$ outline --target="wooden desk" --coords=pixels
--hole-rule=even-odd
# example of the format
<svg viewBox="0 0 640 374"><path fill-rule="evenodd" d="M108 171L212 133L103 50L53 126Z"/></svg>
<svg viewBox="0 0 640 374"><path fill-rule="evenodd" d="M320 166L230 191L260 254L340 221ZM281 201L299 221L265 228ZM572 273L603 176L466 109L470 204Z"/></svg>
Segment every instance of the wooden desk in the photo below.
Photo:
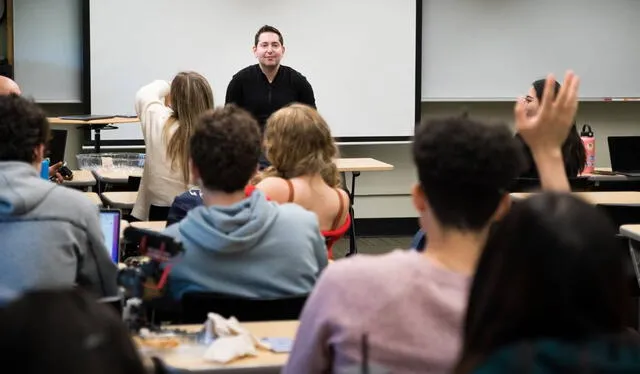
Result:
<svg viewBox="0 0 640 374"><path fill-rule="evenodd" d="M98 181L102 183L113 184L124 184L128 183L129 176L141 177L143 172L143 168L131 168L131 170L123 169L108 169L100 168L93 171L93 173Z"/></svg>
<svg viewBox="0 0 640 374"><path fill-rule="evenodd" d="M350 211L351 224L349 230L349 248L348 253L353 254L357 253L357 247L355 223L355 212L353 206L355 199L356 178L360 175L361 172L381 171L390 171L394 169L394 166L372 158L338 158L333 160L341 174L344 180L345 187L349 195L351 201L349 213ZM351 172L351 187L348 186L346 180L345 172Z"/></svg>
<svg viewBox="0 0 640 374"><path fill-rule="evenodd" d="M164 230L166 227L167 222L165 221L137 221L132 223L129 225L136 228L152 230L159 232Z"/></svg>
<svg viewBox="0 0 640 374"><path fill-rule="evenodd" d="M73 187L90 187L96 185L96 180L93 175L91 171L87 170L73 170L73 180L65 180L62 185Z"/></svg>
<svg viewBox="0 0 640 374"><path fill-rule="evenodd" d="M372 158L339 158L334 160L339 172L349 172L386 171L394 170L394 166L380 161Z"/></svg>
<svg viewBox="0 0 640 374"><path fill-rule="evenodd" d="M640 224L631 224L627 225L622 225L620 228L620 234L626 237L635 241L640 242Z"/></svg>
<svg viewBox="0 0 640 374"><path fill-rule="evenodd" d="M595 181L597 186L601 182L635 182L640 181L640 176L628 176L626 175L613 173L611 167L607 168L595 168L595 172L592 174L586 174L583 176L587 176L590 181Z"/></svg>
<svg viewBox="0 0 640 374"><path fill-rule="evenodd" d="M202 357L206 350L206 346L183 349L170 349L153 352L152 355L158 357L172 368L202 373L215 373L219 372L230 373L247 373L251 372L260 373L279 373L289 357L287 353L274 353L269 351L259 350L257 356L238 359L225 365L205 361ZM299 325L299 321L273 321L269 322L254 322L241 324L259 339L270 337L279 337L294 338ZM187 326L168 326L195 331L199 331L203 325L189 325ZM151 355L143 351L142 355Z"/></svg>
<svg viewBox="0 0 640 374"><path fill-rule="evenodd" d="M84 194L87 198L91 200L92 203L99 207L102 207L103 204L102 201L97 193L91 192L85 192Z"/></svg>
<svg viewBox="0 0 640 374"><path fill-rule="evenodd" d="M137 198L137 192L124 191L126 192L105 192L101 194L102 198L104 199L106 204L111 207L120 209L129 210L133 209L133 207Z"/></svg>
<svg viewBox="0 0 640 374"><path fill-rule="evenodd" d="M139 118L132 118L114 117L105 119L85 120L69 120L56 117L49 117L48 120L50 124L61 125L69 125L88 128L95 131L95 153L100 153L100 147L101 139L100 137L102 129L114 129L118 127L112 126L118 124L135 123L139 122Z"/></svg>
<svg viewBox="0 0 640 374"><path fill-rule="evenodd" d="M590 203L596 205L617 205L640 206L640 192L634 191L601 191L597 192L575 192L571 195L581 198ZM515 200L521 200L531 196L537 193L511 193L511 197Z"/></svg>

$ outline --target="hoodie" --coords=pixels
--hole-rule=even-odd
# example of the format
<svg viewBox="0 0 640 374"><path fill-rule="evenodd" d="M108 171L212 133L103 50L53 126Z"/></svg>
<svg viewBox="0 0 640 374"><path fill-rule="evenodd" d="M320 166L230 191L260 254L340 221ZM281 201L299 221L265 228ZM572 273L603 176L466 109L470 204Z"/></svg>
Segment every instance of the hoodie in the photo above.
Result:
<svg viewBox="0 0 640 374"><path fill-rule="evenodd" d="M640 339L635 333L623 336L607 337L581 342L571 342L547 339L530 342L523 342L505 347L489 357L486 361L473 371L474 374L503 373L553 374L570 373L617 374L640 373Z"/></svg>
<svg viewBox="0 0 640 374"><path fill-rule="evenodd" d="M328 263L326 246L319 229L316 215L295 204L278 204L267 200L262 191L255 191L247 198L230 206L200 206L192 209L182 221L167 228L164 233L175 238L183 244L185 252L174 260L169 279L169 292L176 299L180 299L185 292L212 292L250 298L272 298L306 294L311 291L320 273Z"/></svg>
<svg viewBox="0 0 640 374"><path fill-rule="evenodd" d="M82 193L41 179L36 169L27 162L0 162L0 252L2 256L0 263L0 286L18 293L34 289L48 289L80 286L99 297L117 295L116 269L105 246L100 225L98 210Z"/></svg>

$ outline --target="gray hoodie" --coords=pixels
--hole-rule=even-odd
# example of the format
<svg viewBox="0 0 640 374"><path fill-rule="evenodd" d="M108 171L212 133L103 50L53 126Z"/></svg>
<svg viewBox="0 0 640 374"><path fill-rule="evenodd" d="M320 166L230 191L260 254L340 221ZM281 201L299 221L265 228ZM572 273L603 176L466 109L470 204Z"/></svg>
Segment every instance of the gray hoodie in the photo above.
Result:
<svg viewBox="0 0 640 374"><path fill-rule="evenodd" d="M79 192L50 182L40 178L35 168L25 162L0 162L0 286L18 292L34 289L46 289L71 287L76 285L93 292L97 297L117 295L116 269L104 244L97 207Z"/></svg>
<svg viewBox="0 0 640 374"><path fill-rule="evenodd" d="M254 191L249 197L231 206L200 206L192 209L182 221L167 228L164 233L177 239L183 243L186 252L174 261L169 280L170 292L178 300L187 291L201 291L221 293L250 298L266 298L299 295L309 293L313 287L319 274L328 264L326 245L320 232L316 215L295 204L279 204L267 201L262 191Z"/></svg>

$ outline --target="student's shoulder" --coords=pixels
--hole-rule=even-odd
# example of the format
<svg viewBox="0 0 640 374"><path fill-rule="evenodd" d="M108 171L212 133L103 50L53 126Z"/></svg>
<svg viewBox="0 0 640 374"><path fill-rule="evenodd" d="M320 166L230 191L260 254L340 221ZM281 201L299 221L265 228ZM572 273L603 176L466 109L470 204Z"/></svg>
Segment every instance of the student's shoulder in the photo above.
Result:
<svg viewBox="0 0 640 374"><path fill-rule="evenodd" d="M396 278L402 272L415 267L419 259L420 254L414 251L398 249L391 252L380 255L357 255L336 261L328 267L332 277L342 280L355 281L359 282L365 278L374 279L386 279L390 277Z"/></svg>
<svg viewBox="0 0 640 374"><path fill-rule="evenodd" d="M84 192L62 186L57 186L50 192L49 200L61 205L65 205L65 210L82 212L89 211L94 211L97 207L85 194Z"/></svg>
<svg viewBox="0 0 640 374"><path fill-rule="evenodd" d="M310 226L319 231L318 220L316 214L306 209L295 203L290 203L278 204L274 202L275 205L279 212L278 218L281 223L285 223L288 225L296 226L303 225Z"/></svg>
<svg viewBox="0 0 640 374"><path fill-rule="evenodd" d="M307 81L307 78L301 73L293 68L289 66L281 65L280 67L286 74L290 76L292 80L298 82Z"/></svg>

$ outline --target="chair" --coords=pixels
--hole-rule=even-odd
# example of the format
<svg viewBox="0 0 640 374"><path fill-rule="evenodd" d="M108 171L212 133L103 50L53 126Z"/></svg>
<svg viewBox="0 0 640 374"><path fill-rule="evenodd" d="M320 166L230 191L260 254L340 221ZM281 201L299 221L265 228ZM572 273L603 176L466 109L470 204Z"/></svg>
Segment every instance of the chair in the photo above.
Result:
<svg viewBox="0 0 640 374"><path fill-rule="evenodd" d="M127 189L130 191L138 191L141 181L141 177L137 176L129 176L128 179L127 185Z"/></svg>
<svg viewBox="0 0 640 374"><path fill-rule="evenodd" d="M414 236L412 240L411 248L415 249L419 252L423 252L426 246L427 238L425 233L424 233L421 228Z"/></svg>
<svg viewBox="0 0 640 374"><path fill-rule="evenodd" d="M154 204L150 205L149 214L149 221L166 221L169 213L170 207L165 206L161 206L153 205Z"/></svg>
<svg viewBox="0 0 640 374"><path fill-rule="evenodd" d="M263 299L245 298L217 293L203 292L188 292L183 295L181 302L181 323L201 323L205 320L208 313L213 312L221 315L226 318L233 316L242 322L259 321L288 320L297 320L300 315L308 296L308 294L288 297Z"/></svg>

